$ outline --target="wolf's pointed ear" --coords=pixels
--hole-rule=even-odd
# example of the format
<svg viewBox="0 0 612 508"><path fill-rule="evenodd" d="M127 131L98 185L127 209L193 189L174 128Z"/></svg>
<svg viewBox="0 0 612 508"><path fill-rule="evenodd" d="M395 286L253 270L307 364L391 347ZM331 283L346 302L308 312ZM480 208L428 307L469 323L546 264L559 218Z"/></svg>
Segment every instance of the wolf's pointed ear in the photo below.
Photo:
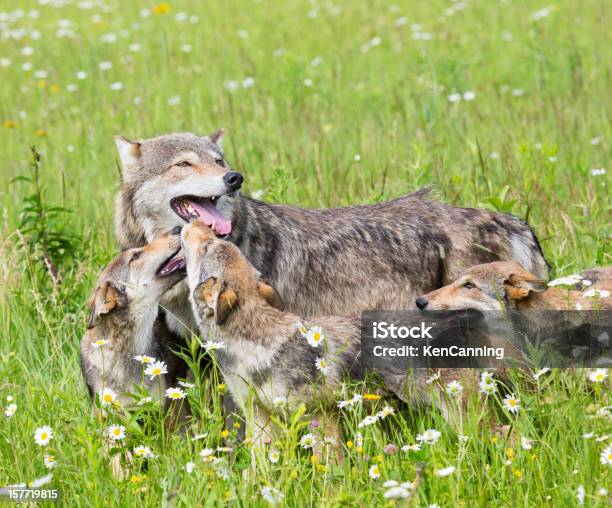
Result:
<svg viewBox="0 0 612 508"><path fill-rule="evenodd" d="M217 131L210 135L208 137L211 141L217 145L222 148L224 135L225 133L224 128L221 128L217 130Z"/></svg>
<svg viewBox="0 0 612 508"><path fill-rule="evenodd" d="M233 310L237 308L239 304L238 294L231 288L226 288L218 294L215 314L217 325L222 325L227 319Z"/></svg>
<svg viewBox="0 0 612 508"><path fill-rule="evenodd" d="M124 172L124 174L138 164L141 153L141 144L130 140L117 134L114 138L118 153L120 157Z"/></svg>
<svg viewBox="0 0 612 508"><path fill-rule="evenodd" d="M264 298L269 305L279 310L284 310L284 305L282 300L275 288L274 288L266 282L260 280L257 284L257 290L260 296Z"/></svg>
<svg viewBox="0 0 612 508"><path fill-rule="evenodd" d="M101 316L109 313L114 309L119 306L120 300L119 291L111 282L107 281L100 287L96 291L93 297L88 304L89 310L87 329L90 329L100 324L101 320Z"/></svg>
<svg viewBox="0 0 612 508"><path fill-rule="evenodd" d="M548 289L547 283L531 274L526 272L518 274L514 273L507 277L504 282L504 286L509 297L515 300L521 300L526 298L533 292L541 293Z"/></svg>

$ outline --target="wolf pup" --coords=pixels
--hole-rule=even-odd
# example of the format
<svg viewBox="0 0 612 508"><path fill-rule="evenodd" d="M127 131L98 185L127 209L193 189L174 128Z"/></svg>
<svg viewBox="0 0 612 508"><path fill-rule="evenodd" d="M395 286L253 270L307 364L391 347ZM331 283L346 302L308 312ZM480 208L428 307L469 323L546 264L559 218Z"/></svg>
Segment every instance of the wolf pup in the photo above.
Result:
<svg viewBox="0 0 612 508"><path fill-rule="evenodd" d="M186 375L186 366L171 352L170 347L176 348L182 340L171 332L163 319L158 319L158 301L163 294L184 278L185 259L180 255L181 243L179 234L180 228L164 235L144 247L131 249L121 253L105 267L98 279L93 296L89 304L89 315L87 329L80 346L81 367L91 397L107 388L114 390L121 405L130 405L133 401L129 394L135 384L143 382L143 366L133 358L138 355L144 355L166 363L168 373L160 376L163 393L159 393L159 381L145 378L146 387L152 396L162 397L166 386L173 384L177 377Z"/></svg>
<svg viewBox="0 0 612 508"><path fill-rule="evenodd" d="M123 182L116 201L116 235L121 249L143 245L161 232L197 217L213 228L216 234L234 243L270 284L277 289L288 310L299 315L353 314L365 309L413 309L415 297L451 282L466 268L480 263L501 260L516 260L539 277L547 278L548 269L537 239L526 223L510 215L485 210L455 207L426 199L424 191L374 205L332 209L311 209L269 204L237 194L243 177L228 167L221 148L223 132L203 137L187 133L166 135L136 142L117 136L116 142L123 168ZM187 287L183 282L165 297L163 305L188 326L194 325L187 298ZM179 332L183 328L174 320L172 327Z"/></svg>
<svg viewBox="0 0 612 508"><path fill-rule="evenodd" d="M578 276L567 277L567 281L572 287L569 291L549 286L546 281L531 273L515 262L494 262L475 266L468 269L453 283L417 298L415 304L422 310L459 310L472 309L485 311L506 309L523 311L536 310L590 310L594 308L610 309L612 302L608 296L612 290L612 267L595 268L584 272Z"/></svg>
<svg viewBox="0 0 612 508"><path fill-rule="evenodd" d="M290 407L303 402L310 403L316 398L325 405L333 403L333 391L339 387L344 373L356 379L363 379L363 372L359 356L360 340L360 324L358 318L328 317L316 318L326 337L320 347L312 347L299 331L298 316L284 311L280 297L233 244L215 238L213 231L197 219L183 228L182 237L187 266L191 305L201 330L224 342L225 348L219 351L218 358L225 382L235 402L249 415L246 409L250 388L254 390L256 403L252 412L255 428L249 428L261 443L270 438L269 410L277 397L286 397ZM328 431L335 435L333 420L327 421ZM318 368L326 372L324 383ZM321 363L323 357L327 358L327 365Z"/></svg>
<svg viewBox="0 0 612 508"><path fill-rule="evenodd" d="M539 338L551 340L556 338L555 351L574 357L587 345L589 355L602 348L608 352L610 347L591 340L598 336L608 337L611 330L610 313L575 311L608 310L612 309L610 294L612 290L612 267L594 268L577 275L557 280L561 284L570 286L570 290L552 286L514 262L495 262L470 267L455 282L416 299L416 305L423 311L438 311L469 310L480 311L492 342L506 346L506 353L515 353L513 345L514 337L528 337L532 340ZM570 311L566 312L549 312L545 311Z"/></svg>

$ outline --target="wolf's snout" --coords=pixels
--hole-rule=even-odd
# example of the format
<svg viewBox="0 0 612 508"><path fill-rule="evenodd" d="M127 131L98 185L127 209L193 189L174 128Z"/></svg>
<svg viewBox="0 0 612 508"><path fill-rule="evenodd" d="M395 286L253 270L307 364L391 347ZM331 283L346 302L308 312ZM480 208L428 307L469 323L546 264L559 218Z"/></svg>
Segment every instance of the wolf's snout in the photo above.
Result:
<svg viewBox="0 0 612 508"><path fill-rule="evenodd" d="M234 191L240 189L243 181L243 177L240 172L231 171L224 175L223 179L226 185L229 187L230 191Z"/></svg>
<svg viewBox="0 0 612 508"><path fill-rule="evenodd" d="M426 298L421 296L422 297L418 297L415 302L417 306L420 310L424 310L427 306L429 302L428 301Z"/></svg>

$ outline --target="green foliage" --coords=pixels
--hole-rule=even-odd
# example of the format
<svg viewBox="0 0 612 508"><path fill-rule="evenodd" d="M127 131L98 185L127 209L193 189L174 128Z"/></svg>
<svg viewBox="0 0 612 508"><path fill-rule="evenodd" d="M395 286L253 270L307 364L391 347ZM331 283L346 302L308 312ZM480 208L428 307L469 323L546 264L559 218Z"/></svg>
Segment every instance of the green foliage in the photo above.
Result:
<svg viewBox="0 0 612 508"><path fill-rule="evenodd" d="M41 156L36 147L32 146L31 176L21 176L14 178L12 182L21 182L26 183L32 193L21 198L20 219L19 230L27 240L29 248L33 251L40 251L40 256L37 257L43 268L49 272L55 281L59 280L58 266L72 257L75 244L75 234L67 229L66 223L63 219L63 215L71 212L64 207L47 205L45 189L41 182L40 168Z"/></svg>

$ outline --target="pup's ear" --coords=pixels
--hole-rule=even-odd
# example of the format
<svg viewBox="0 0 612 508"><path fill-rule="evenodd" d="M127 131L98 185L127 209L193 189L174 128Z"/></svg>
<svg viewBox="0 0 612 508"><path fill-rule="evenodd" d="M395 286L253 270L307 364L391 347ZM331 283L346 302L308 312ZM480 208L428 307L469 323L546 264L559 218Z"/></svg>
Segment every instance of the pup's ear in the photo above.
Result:
<svg viewBox="0 0 612 508"><path fill-rule="evenodd" d="M259 295L263 297L269 305L279 310L284 310L284 305L282 300L275 288L274 288L266 282L260 280L257 284L257 290Z"/></svg>
<svg viewBox="0 0 612 508"><path fill-rule="evenodd" d="M210 140L221 148L222 148L223 144L223 140L225 132L223 128L221 128L207 137L210 139Z"/></svg>
<svg viewBox="0 0 612 508"><path fill-rule="evenodd" d="M239 304L238 294L231 288L226 288L218 294L215 315L217 325L222 325L227 319L233 310L237 308Z"/></svg>
<svg viewBox="0 0 612 508"><path fill-rule="evenodd" d="M216 322L219 326L225 322L233 310L235 310L239 304L238 295L232 288L227 287L219 291L219 286L217 278L213 277L209 277L196 287L193 294L194 298L202 300L209 309L214 308L214 313Z"/></svg>
<svg viewBox="0 0 612 508"><path fill-rule="evenodd" d="M96 291L93 297L88 304L89 310L87 329L91 329L101 323L101 316L109 313L114 309L118 307L120 302L120 297L119 292L113 284L107 281L100 287Z"/></svg>
<svg viewBox="0 0 612 508"><path fill-rule="evenodd" d="M210 277L205 280L196 286L193 292L194 299L199 299L203 301L207 307L212 307L214 301L214 297L216 293L217 278L213 277Z"/></svg>
<svg viewBox="0 0 612 508"><path fill-rule="evenodd" d="M141 144L130 140L117 134L114 138L118 153L120 157L123 168L124 174L129 171L138 164L141 153Z"/></svg>
<svg viewBox="0 0 612 508"><path fill-rule="evenodd" d="M526 273L512 274L504 280L504 284L505 290L509 297L515 300L521 300L526 298L533 292L540 293L546 291L548 287L546 281L539 279L533 275L525 272Z"/></svg>

